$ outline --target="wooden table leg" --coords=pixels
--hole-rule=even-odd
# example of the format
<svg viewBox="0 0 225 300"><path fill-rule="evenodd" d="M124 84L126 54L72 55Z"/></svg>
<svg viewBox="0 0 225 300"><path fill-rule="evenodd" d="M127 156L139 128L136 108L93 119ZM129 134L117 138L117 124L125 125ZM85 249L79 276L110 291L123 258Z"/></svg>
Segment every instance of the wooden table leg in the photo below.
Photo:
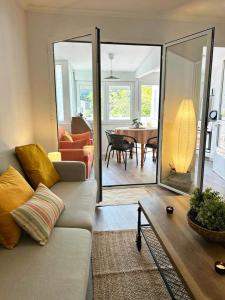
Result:
<svg viewBox="0 0 225 300"><path fill-rule="evenodd" d="M145 152L144 144L141 144L141 167L145 166L144 165L144 150Z"/></svg>

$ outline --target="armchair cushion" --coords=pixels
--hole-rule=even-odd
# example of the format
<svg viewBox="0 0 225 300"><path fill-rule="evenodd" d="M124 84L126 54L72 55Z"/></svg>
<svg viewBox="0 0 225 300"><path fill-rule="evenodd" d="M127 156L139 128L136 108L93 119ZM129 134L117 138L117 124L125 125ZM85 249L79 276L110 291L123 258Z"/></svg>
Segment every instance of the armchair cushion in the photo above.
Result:
<svg viewBox="0 0 225 300"><path fill-rule="evenodd" d="M68 132L64 132L66 133L62 136L61 140L64 141L73 142L73 140L71 136Z"/></svg>
<svg viewBox="0 0 225 300"><path fill-rule="evenodd" d="M79 140L83 140L87 141L87 144L91 144L91 135L90 131L87 132L79 134L71 134L71 136L74 141Z"/></svg>
<svg viewBox="0 0 225 300"><path fill-rule="evenodd" d="M85 140L78 140L74 141L71 141L73 142L67 141L60 141L59 144L59 149L81 149L85 146L87 145L87 141Z"/></svg>

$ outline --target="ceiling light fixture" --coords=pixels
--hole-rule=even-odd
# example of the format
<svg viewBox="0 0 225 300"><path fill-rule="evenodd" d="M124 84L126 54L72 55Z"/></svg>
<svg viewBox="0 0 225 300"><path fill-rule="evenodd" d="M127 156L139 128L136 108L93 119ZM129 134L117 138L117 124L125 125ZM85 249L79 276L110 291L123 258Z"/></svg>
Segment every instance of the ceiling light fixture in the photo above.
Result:
<svg viewBox="0 0 225 300"><path fill-rule="evenodd" d="M112 61L114 58L114 54L113 53L109 53L108 55L110 60L110 76L105 77L104 79L107 80L119 80L121 79L115 76L113 76L112 67Z"/></svg>

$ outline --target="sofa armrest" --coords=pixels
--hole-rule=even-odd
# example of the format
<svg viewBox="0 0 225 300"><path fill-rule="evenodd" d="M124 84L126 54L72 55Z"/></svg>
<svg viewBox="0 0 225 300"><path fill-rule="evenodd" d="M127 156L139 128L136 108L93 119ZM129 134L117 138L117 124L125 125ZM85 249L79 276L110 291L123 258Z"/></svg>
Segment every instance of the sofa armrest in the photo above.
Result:
<svg viewBox="0 0 225 300"><path fill-rule="evenodd" d="M78 161L54 161L53 164L57 172L59 173L61 182L62 181L85 181L86 179L86 168L85 163Z"/></svg>

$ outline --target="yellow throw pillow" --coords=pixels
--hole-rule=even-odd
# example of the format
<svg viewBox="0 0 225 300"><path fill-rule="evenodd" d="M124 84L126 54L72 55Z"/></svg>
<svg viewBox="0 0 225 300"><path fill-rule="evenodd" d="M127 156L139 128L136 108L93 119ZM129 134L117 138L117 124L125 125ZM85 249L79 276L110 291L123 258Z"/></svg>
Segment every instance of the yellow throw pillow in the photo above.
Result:
<svg viewBox="0 0 225 300"><path fill-rule="evenodd" d="M16 246L19 240L21 234L21 230L15 222L10 214L11 211L18 207L31 198L33 194L33 190L20 173L11 166L0 176L0 243L7 248L11 249Z"/></svg>
<svg viewBox="0 0 225 300"><path fill-rule="evenodd" d="M15 151L17 156L33 188L36 189L40 182L50 188L57 182L60 180L60 177L49 158L48 158L47 154L41 146L37 144L31 144L23 146L17 147L16 146Z"/></svg>
<svg viewBox="0 0 225 300"><path fill-rule="evenodd" d="M68 132L64 132L66 133L62 136L62 141L66 141L73 142L73 140L71 136Z"/></svg>

